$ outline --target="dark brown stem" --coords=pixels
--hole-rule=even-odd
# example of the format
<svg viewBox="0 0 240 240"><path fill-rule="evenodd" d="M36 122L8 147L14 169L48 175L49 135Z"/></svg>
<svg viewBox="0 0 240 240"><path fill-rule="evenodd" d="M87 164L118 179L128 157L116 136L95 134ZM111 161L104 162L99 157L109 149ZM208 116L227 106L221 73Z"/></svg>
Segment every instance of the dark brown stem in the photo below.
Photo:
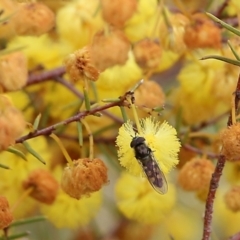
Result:
<svg viewBox="0 0 240 240"><path fill-rule="evenodd" d="M60 67L53 69L38 73L30 73L28 78L27 85L27 86L39 83L44 81L53 79L57 77L63 76L64 75L66 71L65 72L65 67Z"/></svg>
<svg viewBox="0 0 240 240"><path fill-rule="evenodd" d="M220 155L218 159L216 167L211 179L209 192L208 195L206 202L204 220L204 224L203 235L202 240L208 240L210 239L211 231L211 226L213 209L213 205L217 188L220 180L225 163L225 156L221 155ZM235 93L235 100L234 102L235 106L234 106L236 111L238 110L238 106L240 99L240 75L239 75ZM228 125L228 127L232 125L232 112L229 117L227 125Z"/></svg>
<svg viewBox="0 0 240 240"><path fill-rule="evenodd" d="M211 226L213 210L213 207L215 196L222 173L225 163L225 156L221 155L220 155L214 172L211 179L209 192L208 195L205 208L204 224L204 228L202 240L208 240L210 239L211 231Z"/></svg>
<svg viewBox="0 0 240 240"><path fill-rule="evenodd" d="M239 74L238 81L236 88L236 91L232 94L235 94L234 105L236 113L237 113L238 109L238 107L240 100L240 76ZM233 124L232 121L232 111L229 116L228 122L227 125L230 126Z"/></svg>
<svg viewBox="0 0 240 240"><path fill-rule="evenodd" d="M214 15L219 18L221 18L221 16L223 12L227 6L229 2L229 0L225 0L218 8L215 13Z"/></svg>
<svg viewBox="0 0 240 240"><path fill-rule="evenodd" d="M57 123L48 127L44 128L40 130L36 130L35 132L31 132L28 134L20 138L15 141L17 143L22 143L27 140L42 135L49 135L58 128L58 127L63 126L75 121L79 121L80 119L85 117L89 115L92 115L99 112L103 112L103 111L112 107L119 106L123 105L126 98L129 94L129 92L122 97L121 97L119 101L117 102L110 103L103 106L94 108L89 111L80 112L73 116L63 121Z"/></svg>
<svg viewBox="0 0 240 240"><path fill-rule="evenodd" d="M78 97L81 99L85 99L84 98L83 94L76 89L71 83L65 80L65 79L61 76L65 74L65 69L64 67L60 67L52 70L47 71L39 73L30 74L26 86L28 86L41 83L45 81L51 81L53 80L61 84L67 88ZM106 110L101 111L101 113L110 118L116 122L120 124L124 123L123 122L120 118L112 114L108 111Z"/></svg>
<svg viewBox="0 0 240 240"><path fill-rule="evenodd" d="M199 131L206 127L210 126L216 123L220 120L225 117L229 114L229 111L225 112L218 116L206 122L202 122L199 126L196 126L191 128L191 132L194 132Z"/></svg>

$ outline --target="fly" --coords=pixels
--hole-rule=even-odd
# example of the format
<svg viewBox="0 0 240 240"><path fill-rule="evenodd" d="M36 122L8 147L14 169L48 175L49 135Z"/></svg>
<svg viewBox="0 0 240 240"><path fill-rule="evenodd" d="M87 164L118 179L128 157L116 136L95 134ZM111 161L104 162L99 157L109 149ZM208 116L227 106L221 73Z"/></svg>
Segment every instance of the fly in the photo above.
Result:
<svg viewBox="0 0 240 240"><path fill-rule="evenodd" d="M134 137L133 138L130 144L130 147L134 149L135 154L135 158L137 159L141 166L149 182L156 191L161 194L165 194L168 190L168 187L166 179L157 162L155 158L151 149L152 148L149 148L145 142L145 138L143 137L136 137L138 136Z"/></svg>

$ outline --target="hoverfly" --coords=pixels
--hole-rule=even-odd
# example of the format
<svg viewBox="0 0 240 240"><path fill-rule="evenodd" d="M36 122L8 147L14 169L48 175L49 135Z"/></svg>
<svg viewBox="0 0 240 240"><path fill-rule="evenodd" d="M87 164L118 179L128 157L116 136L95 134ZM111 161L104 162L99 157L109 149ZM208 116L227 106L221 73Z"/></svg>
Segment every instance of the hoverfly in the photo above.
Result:
<svg viewBox="0 0 240 240"><path fill-rule="evenodd" d="M166 179L164 175L154 157L153 152L147 145L145 142L145 138L143 137L136 137L138 136L134 137L133 138L130 144L130 147L134 149L135 154L135 158L137 159L141 166L149 182L155 190L159 193L164 194L168 191L168 187Z"/></svg>

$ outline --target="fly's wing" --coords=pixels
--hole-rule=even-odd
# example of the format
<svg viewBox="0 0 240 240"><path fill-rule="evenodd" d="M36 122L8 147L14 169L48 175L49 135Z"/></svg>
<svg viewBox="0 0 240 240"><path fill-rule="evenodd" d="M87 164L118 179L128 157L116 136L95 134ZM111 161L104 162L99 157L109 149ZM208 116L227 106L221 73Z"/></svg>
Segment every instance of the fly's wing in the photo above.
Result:
<svg viewBox="0 0 240 240"><path fill-rule="evenodd" d="M152 186L158 193L163 194L167 193L168 189L168 185L165 177L159 166L156 161L153 155L154 154L149 154L148 158L144 161L141 161L141 164L148 180Z"/></svg>

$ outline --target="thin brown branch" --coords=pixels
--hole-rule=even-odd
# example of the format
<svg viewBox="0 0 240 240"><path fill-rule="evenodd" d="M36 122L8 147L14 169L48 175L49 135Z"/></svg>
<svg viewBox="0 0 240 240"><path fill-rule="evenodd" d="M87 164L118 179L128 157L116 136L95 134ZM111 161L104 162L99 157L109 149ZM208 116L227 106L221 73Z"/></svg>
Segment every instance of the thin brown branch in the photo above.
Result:
<svg viewBox="0 0 240 240"><path fill-rule="evenodd" d="M214 14L216 17L221 18L221 16L227 6L228 6L229 0L225 0L218 8Z"/></svg>
<svg viewBox="0 0 240 240"><path fill-rule="evenodd" d="M215 196L219 183L226 160L224 155L220 155L217 162L214 172L212 175L211 181L205 208L204 222L203 235L202 240L210 240L211 230L212 217L213 211L213 207ZM235 107L234 105L236 112L238 109L238 105L240 101L240 75L239 75L235 93L235 102L234 100ZM229 118L227 123L228 127L232 125L232 113L230 113Z"/></svg>
<svg viewBox="0 0 240 240"><path fill-rule="evenodd" d="M210 152L206 152L189 144L183 144L182 146L186 149L190 151L194 152L198 154L204 155L211 159L214 159L219 158L219 154L217 154Z"/></svg>
<svg viewBox="0 0 240 240"><path fill-rule="evenodd" d="M219 183L222 173L225 163L225 156L221 155L220 155L214 172L211 179L209 192L208 195L206 203L204 221L204 228L202 240L209 240L211 239L210 234L211 236L211 226L213 210L213 206L215 198L216 193Z"/></svg>
<svg viewBox="0 0 240 240"><path fill-rule="evenodd" d="M39 83L44 81L51 80L57 77L63 76L64 75L66 71L65 72L65 67L60 67L53 69L38 73L30 73L28 78L27 85L27 86Z"/></svg>
<svg viewBox="0 0 240 240"><path fill-rule="evenodd" d="M65 79L61 76L65 74L65 69L64 67L60 67L52 70L46 71L39 73L30 74L26 86L31 86L29 85L37 84L41 83L45 81L55 81L61 84L71 91L74 94L81 99L85 99L84 98L83 94L76 89L71 83L65 80ZM118 123L121 124L124 122L118 117L114 115L108 111L106 110L102 110L101 113Z"/></svg>
<svg viewBox="0 0 240 240"><path fill-rule="evenodd" d="M206 122L202 122L199 126L196 126L191 128L191 132L194 131L194 132L202 130L202 129L212 125L216 123L220 120L225 117L229 114L229 111L225 112Z"/></svg>
<svg viewBox="0 0 240 240"><path fill-rule="evenodd" d="M124 96L120 98L118 102L115 102L107 104L103 106L94 108L89 111L80 112L73 116L63 121L57 123L48 127L44 128L40 130L36 130L35 132L31 132L28 134L22 137L21 137L14 142L18 143L21 143L29 139L30 139L43 135L48 136L58 128L61 126L67 125L68 124L72 122L79 121L80 119L85 117L89 115L93 115L96 113L101 112L112 107L124 105L124 102L129 94L132 94L129 92L127 92Z"/></svg>
<svg viewBox="0 0 240 240"><path fill-rule="evenodd" d="M240 76L239 74L238 81L236 88L236 91L232 94L235 94L234 105L236 113L237 113L240 100ZM232 121L232 111L229 116L228 122L227 125L230 126L233 124Z"/></svg>

